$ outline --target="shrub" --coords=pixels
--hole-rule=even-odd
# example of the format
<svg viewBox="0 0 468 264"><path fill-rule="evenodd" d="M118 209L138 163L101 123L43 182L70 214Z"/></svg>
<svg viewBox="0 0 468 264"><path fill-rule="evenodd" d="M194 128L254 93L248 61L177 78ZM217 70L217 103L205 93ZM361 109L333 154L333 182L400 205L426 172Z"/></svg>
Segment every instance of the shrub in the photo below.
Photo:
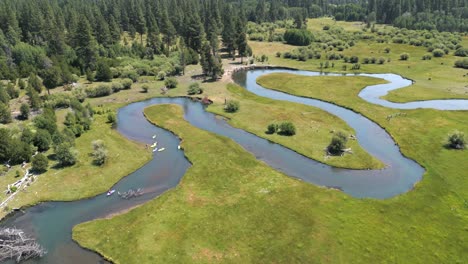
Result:
<svg viewBox="0 0 468 264"><path fill-rule="evenodd" d="M313 36L310 31L303 29L288 29L284 34L284 39L288 44L293 45L302 46L306 46L310 44L313 40Z"/></svg>
<svg viewBox="0 0 468 264"><path fill-rule="evenodd" d="M390 53L391 49L388 47L387 47L384 49L385 53Z"/></svg>
<svg viewBox="0 0 468 264"><path fill-rule="evenodd" d="M29 117L30 108L28 104L24 103L23 103L20 108L20 113L19 118L23 120L27 120Z"/></svg>
<svg viewBox="0 0 468 264"><path fill-rule="evenodd" d="M124 85L120 82L114 82L111 84L112 92L114 92L114 93L118 92L124 88Z"/></svg>
<svg viewBox="0 0 468 264"><path fill-rule="evenodd" d="M386 60L385 58L381 57L378 59L378 64L382 64L381 65L385 64Z"/></svg>
<svg viewBox="0 0 468 264"><path fill-rule="evenodd" d="M176 79L177 78L171 77L170 77L165 80L165 86L168 88L173 89L171 88L176 88L178 83Z"/></svg>
<svg viewBox="0 0 468 264"><path fill-rule="evenodd" d="M108 113L107 117L108 123L111 123L113 128L114 127L115 127L117 123L117 119L115 113L111 112L109 113Z"/></svg>
<svg viewBox="0 0 468 264"><path fill-rule="evenodd" d="M132 80L133 82L137 82L138 78L139 78L139 74L134 70L126 70L128 71L124 71L121 75L122 78L128 78Z"/></svg>
<svg viewBox="0 0 468 264"><path fill-rule="evenodd" d="M92 156L94 160L94 164L100 166L104 164L107 160L108 156L108 152L106 147L105 146L103 141L101 140L96 140L92 142L92 146L93 148Z"/></svg>
<svg viewBox="0 0 468 264"><path fill-rule="evenodd" d="M39 153L32 158L32 170L39 173L46 171L48 167L48 162L49 164L48 158L44 155L40 153Z"/></svg>
<svg viewBox="0 0 468 264"><path fill-rule="evenodd" d="M149 86L147 85L143 85L142 87L142 91L145 93L147 93L149 89Z"/></svg>
<svg viewBox="0 0 468 264"><path fill-rule="evenodd" d="M52 142L51 136L49 132L46 130L42 129L38 129L33 139L33 145L37 147L38 149L38 151L46 151L49 149Z"/></svg>
<svg viewBox="0 0 468 264"><path fill-rule="evenodd" d="M404 53L400 54L400 60L401 60L405 61L409 59L409 54L407 53Z"/></svg>
<svg viewBox="0 0 468 264"><path fill-rule="evenodd" d="M282 122L278 127L278 134L282 135L291 136L295 135L296 133L296 129L293 123L289 122Z"/></svg>
<svg viewBox="0 0 468 264"><path fill-rule="evenodd" d="M324 31L328 31L330 28L330 26L329 25L325 25L323 28Z"/></svg>
<svg viewBox="0 0 468 264"><path fill-rule="evenodd" d="M111 86L103 84L104 85L100 85L94 88L87 88L85 92L89 98L93 98L107 96L111 94L112 93L112 89Z"/></svg>
<svg viewBox="0 0 468 264"><path fill-rule="evenodd" d="M166 73L163 71L159 71L157 75L157 79L160 80L164 80L166 77Z"/></svg>
<svg viewBox="0 0 468 264"><path fill-rule="evenodd" d="M123 84L123 89L127 90L130 89L131 89L133 82L131 79L127 78L126 78L122 80L121 79L122 86Z"/></svg>
<svg viewBox="0 0 468 264"><path fill-rule="evenodd" d="M280 58L281 56L281 52L276 52L276 57Z"/></svg>
<svg viewBox="0 0 468 264"><path fill-rule="evenodd" d="M112 73L108 64L103 61L99 61L97 64L95 79L98 81L108 82L113 78Z"/></svg>
<svg viewBox="0 0 468 264"><path fill-rule="evenodd" d="M432 55L428 54L427 54L423 56L422 59L423 60L431 60L432 59Z"/></svg>
<svg viewBox="0 0 468 264"><path fill-rule="evenodd" d="M225 106L224 110L229 113L234 113L238 111L240 106L239 102L234 100L228 100Z"/></svg>
<svg viewBox="0 0 468 264"><path fill-rule="evenodd" d="M459 68L468 69L468 58L464 58L466 59L456 61L455 63L455 67Z"/></svg>
<svg viewBox="0 0 468 264"><path fill-rule="evenodd" d="M354 65L353 63L352 70L360 70L361 66L359 63L355 63Z"/></svg>
<svg viewBox="0 0 468 264"><path fill-rule="evenodd" d="M352 56L351 58L350 56L349 62L352 63L358 63L359 62L359 58L356 56Z"/></svg>
<svg viewBox="0 0 468 264"><path fill-rule="evenodd" d="M62 143L56 147L55 154L58 162L60 166L69 166L74 165L77 161L77 156L78 154L76 150L72 149L70 145L66 143Z"/></svg>
<svg viewBox="0 0 468 264"><path fill-rule="evenodd" d="M273 134L277 132L278 128L278 126L276 124L272 123L273 124L269 124L267 128L267 132L265 133L269 134Z"/></svg>
<svg viewBox="0 0 468 264"><path fill-rule="evenodd" d="M468 57L468 48L460 48L456 50L454 54L455 56L464 57Z"/></svg>
<svg viewBox="0 0 468 264"><path fill-rule="evenodd" d="M328 146L327 149L330 154L335 155L341 155L341 154L346 147L347 139L346 135L342 132L337 132L332 138L331 142Z"/></svg>
<svg viewBox="0 0 468 264"><path fill-rule="evenodd" d="M466 141L464 135L464 133L457 131L454 132L448 136L447 144L448 146L449 147L453 149L464 149L466 146Z"/></svg>
<svg viewBox="0 0 468 264"><path fill-rule="evenodd" d="M434 49L432 52L433 56L436 57L442 57L446 54L445 53L442 49Z"/></svg>
<svg viewBox="0 0 468 264"><path fill-rule="evenodd" d="M8 105L1 102L0 103L0 123L5 124L10 123L12 120L11 113L10 109Z"/></svg>
<svg viewBox="0 0 468 264"><path fill-rule="evenodd" d="M94 76L93 72L91 70L87 69L86 72L86 78L88 82L93 82L95 77Z"/></svg>
<svg viewBox="0 0 468 264"><path fill-rule="evenodd" d="M203 93L203 89L200 87L199 83L193 83L189 85L188 92L187 91L188 95L202 94Z"/></svg>

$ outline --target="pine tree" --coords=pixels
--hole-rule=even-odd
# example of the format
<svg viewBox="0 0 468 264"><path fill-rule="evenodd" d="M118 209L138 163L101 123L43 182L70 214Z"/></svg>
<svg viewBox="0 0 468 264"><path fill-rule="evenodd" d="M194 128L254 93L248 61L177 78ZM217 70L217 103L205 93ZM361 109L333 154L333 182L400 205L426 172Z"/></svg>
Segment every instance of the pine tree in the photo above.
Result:
<svg viewBox="0 0 468 264"><path fill-rule="evenodd" d="M82 17L77 24L77 28L75 34L74 40L75 48L79 63L81 67L82 72L85 72L85 69L89 68L94 69L96 61L97 53L95 40L91 32L91 28L86 18Z"/></svg>

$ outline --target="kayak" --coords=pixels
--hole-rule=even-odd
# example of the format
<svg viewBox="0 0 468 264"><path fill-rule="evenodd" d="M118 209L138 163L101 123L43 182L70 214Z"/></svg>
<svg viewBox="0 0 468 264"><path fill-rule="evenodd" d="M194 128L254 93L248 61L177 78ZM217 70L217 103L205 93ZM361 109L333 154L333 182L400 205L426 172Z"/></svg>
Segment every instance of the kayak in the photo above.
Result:
<svg viewBox="0 0 468 264"><path fill-rule="evenodd" d="M157 146L157 142L156 142L150 146L152 147L150 148L155 148Z"/></svg>
<svg viewBox="0 0 468 264"><path fill-rule="evenodd" d="M158 152L164 151L165 149L166 148L162 148L158 149Z"/></svg>
<svg viewBox="0 0 468 264"><path fill-rule="evenodd" d="M179 144L178 147L179 151L181 148L181 146Z"/></svg>
<svg viewBox="0 0 468 264"><path fill-rule="evenodd" d="M156 134L152 136L153 139L157 138L156 137Z"/></svg>
<svg viewBox="0 0 468 264"><path fill-rule="evenodd" d="M111 196L115 191L116 190L110 190L107 192L107 196Z"/></svg>
<svg viewBox="0 0 468 264"><path fill-rule="evenodd" d="M153 152L155 152L159 149L155 148L154 147Z"/></svg>

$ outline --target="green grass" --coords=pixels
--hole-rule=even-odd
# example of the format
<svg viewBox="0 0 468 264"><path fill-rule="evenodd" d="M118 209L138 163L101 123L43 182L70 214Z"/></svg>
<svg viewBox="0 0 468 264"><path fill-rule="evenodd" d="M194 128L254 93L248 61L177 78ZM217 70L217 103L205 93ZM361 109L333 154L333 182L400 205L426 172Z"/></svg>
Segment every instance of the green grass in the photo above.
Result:
<svg viewBox="0 0 468 264"><path fill-rule="evenodd" d="M229 118L229 123L234 126L242 129L274 142L284 145L306 156L333 166L357 169L378 168L383 168L384 164L370 155L361 147L357 141L350 140L348 147L352 148L353 154L347 154L341 157L326 156L324 151L330 142L333 135L331 131L342 131L349 135L355 135L354 130L347 125L343 120L325 111L318 108L295 103L273 100L255 95L238 86L230 83L227 88L231 95L229 98L234 98L240 102L240 107L239 111L233 114L224 113L223 104L217 104L208 108L209 111ZM278 124L285 121L291 121L296 127L296 135L291 137L278 135L279 134L270 135L266 134L267 126L272 123ZM358 78L344 84L343 87L363 87L374 84L382 83L382 81L374 78Z"/></svg>
<svg viewBox="0 0 468 264"><path fill-rule="evenodd" d="M454 127L467 131L466 112L441 112L426 110L410 111L407 119L395 119L386 125L402 146L403 151L423 164L428 170L422 182L411 192L388 200L354 199L341 192L322 188L292 179L268 167L230 140L190 126L182 117L182 108L175 106L152 106L144 111L147 117L156 124L172 131L182 138L185 153L193 164L177 187L157 198L125 214L109 219L98 220L78 225L74 228L73 236L81 245L97 251L116 263L210 263L214 262L233 263L350 263L454 263L464 263L468 260L466 226L468 218L466 208L466 178L468 151L463 152L446 150L439 143L450 129ZM357 89L345 90L348 97L355 97ZM402 124L408 122L414 126L399 132ZM401 140L403 133L408 140ZM367 115L374 116L373 111Z"/></svg>
<svg viewBox="0 0 468 264"><path fill-rule="evenodd" d="M110 124L106 123L107 119L107 115L95 115L95 121L93 122L92 129L76 139L76 148L79 152L78 163L74 166L63 168L55 168L56 162L50 159L49 163L50 167L48 171L40 175L37 181L32 184L26 191L20 191L13 200L8 203L8 208L16 208L36 204L43 201L68 201L81 199L91 197L104 192L122 178L127 175L133 172L140 167L150 159L151 155L142 145L128 140L115 130L110 128ZM92 164L92 157L89 155L92 151L92 147L91 142L97 139L103 140L108 150L108 160L105 165L99 167ZM16 167L4 179L0 180L0 184L6 188L6 185L17 180L13 175ZM6 216L7 210L0 211L0 217ZM58 114L62 115L63 111ZM48 154L52 153L50 150Z"/></svg>
<svg viewBox="0 0 468 264"><path fill-rule="evenodd" d="M371 64L361 64L361 69L357 72L376 73L393 73L398 74L415 81L414 85L401 89L390 92L385 98L388 100L396 102L407 102L420 100L443 99L451 98L464 99L468 99L468 77L466 70L454 67L454 61L461 59L452 55L453 51L449 54L441 58L432 58L432 60L422 61L422 56L429 53L425 47L417 47L405 44L383 43L378 43L368 40L362 40L357 42L355 46L343 51L342 54L346 56L358 56L361 60L366 57L373 57L377 58L381 57L392 60L383 65ZM325 62L326 52L322 52L322 60L310 60L303 62L295 60L279 58L276 57L276 51L283 53L297 48L297 47L280 43L270 43L249 41L249 45L252 47L254 54L259 55L266 54L269 58L269 64L285 66L307 70L320 71L320 62ZM335 64L334 68L323 69L323 71L330 72L342 72L342 66L347 65L348 73L355 72L351 70L352 64L345 64L342 59L338 61L329 61ZM315 30L320 30L329 19L313 20L308 24L310 29ZM356 25L351 22L339 22L346 30L351 31ZM399 55L404 52L410 53L410 59L407 61L399 61ZM465 36L463 40L465 47L468 45L468 37ZM387 46L391 49L389 55L383 51ZM331 52L338 53L336 50Z"/></svg>

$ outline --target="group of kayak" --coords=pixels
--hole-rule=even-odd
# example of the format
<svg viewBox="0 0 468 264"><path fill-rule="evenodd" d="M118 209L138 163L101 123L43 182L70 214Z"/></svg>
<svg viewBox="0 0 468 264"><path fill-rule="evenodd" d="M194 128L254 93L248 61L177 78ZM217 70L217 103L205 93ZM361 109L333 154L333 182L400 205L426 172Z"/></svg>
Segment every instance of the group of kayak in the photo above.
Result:
<svg viewBox="0 0 468 264"><path fill-rule="evenodd" d="M165 148L159 148L158 150L157 146L158 142L156 141L149 147L153 148L153 152L157 152L155 151L161 152L165 150ZM114 189L107 191L107 196L110 196L115 193L115 190ZM156 135L153 135L152 138L155 139L156 137ZM179 144L178 147L179 151L181 148L181 147Z"/></svg>
<svg viewBox="0 0 468 264"><path fill-rule="evenodd" d="M159 148L158 150L157 145L158 142L156 141L149 147L153 148L153 152L157 152L156 151L160 152L165 150L165 148ZM156 135L152 135L154 136L151 138L155 139L156 137Z"/></svg>

